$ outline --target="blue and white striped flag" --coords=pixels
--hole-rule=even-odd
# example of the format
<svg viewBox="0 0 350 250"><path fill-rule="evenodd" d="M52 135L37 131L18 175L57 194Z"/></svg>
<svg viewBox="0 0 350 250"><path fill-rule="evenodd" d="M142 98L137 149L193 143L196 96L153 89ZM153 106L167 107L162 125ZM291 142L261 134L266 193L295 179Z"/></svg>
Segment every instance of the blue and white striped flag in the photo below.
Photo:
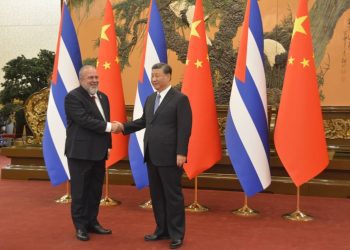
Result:
<svg viewBox="0 0 350 250"><path fill-rule="evenodd" d="M47 116L44 133L43 142L43 153L45 162L52 185L58 185L64 182L70 178L68 167L67 159L64 154L66 134L66 115L64 109L64 99L68 92L79 86L78 74L79 70L82 65L80 50L74 26L67 6L64 4L62 11L60 27L56 51L55 62L53 72L52 81L48 103Z"/></svg>
<svg viewBox="0 0 350 250"><path fill-rule="evenodd" d="M145 42L143 63L141 65L140 74L134 107L133 118L134 120L140 118L143 113L143 108L147 97L155 91L151 83L151 69L153 65L160 62L167 63L167 48L160 14L155 1L151 0L150 5L150 10L148 18L147 30ZM145 131L144 129L132 134L131 133L129 144L129 160L135 184L138 189L141 189L148 186L147 166L144 162L144 144L143 140Z"/></svg>
<svg viewBox="0 0 350 250"><path fill-rule="evenodd" d="M257 0L248 0L246 10L236 68L232 88L229 107L225 135L226 143L230 159L236 173L246 195L251 196L263 190L269 186L271 182L271 178L269 166L269 154L267 108L266 87L263 59L263 34L261 17Z"/></svg>

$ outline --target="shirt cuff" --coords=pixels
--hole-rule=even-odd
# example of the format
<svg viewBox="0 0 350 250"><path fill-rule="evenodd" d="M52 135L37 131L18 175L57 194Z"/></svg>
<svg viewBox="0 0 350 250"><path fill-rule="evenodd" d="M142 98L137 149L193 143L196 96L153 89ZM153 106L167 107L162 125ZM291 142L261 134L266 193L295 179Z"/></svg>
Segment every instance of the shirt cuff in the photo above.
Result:
<svg viewBox="0 0 350 250"><path fill-rule="evenodd" d="M112 128L112 123L108 122L107 121L107 125L105 131L106 132L110 133Z"/></svg>

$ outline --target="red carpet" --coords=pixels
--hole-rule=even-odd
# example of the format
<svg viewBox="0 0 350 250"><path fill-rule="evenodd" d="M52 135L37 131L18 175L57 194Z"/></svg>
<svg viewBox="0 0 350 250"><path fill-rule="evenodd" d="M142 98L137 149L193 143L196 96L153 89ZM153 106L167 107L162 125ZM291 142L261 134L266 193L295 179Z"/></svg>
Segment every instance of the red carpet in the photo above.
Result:
<svg viewBox="0 0 350 250"><path fill-rule="evenodd" d="M260 194L249 200L250 206L255 209L260 211L260 216L256 218L243 218L232 215L229 211L242 206L243 198L242 193L223 191L199 190L199 202L209 207L209 212L200 214L186 213L187 230L184 245L181 249L308 249L350 249L350 221L349 217L350 201L346 199L307 197L302 197L301 202L302 210L314 216L315 221L304 223L286 221L281 218L281 214L295 210L295 196ZM114 185L110 187L111 197L122 201L122 205L117 207L102 207L100 211L100 220L101 224L113 230L113 234L105 236L97 235L91 235L90 242L81 242L75 239L73 226L70 218L69 205L63 204L57 204L53 201L65 193L65 186L53 187L49 182L0 180L0 249L95 249L168 249L168 241L150 242L143 242L143 235L152 232L154 228L153 215L151 211L141 209L137 206L148 199L148 190L137 191L135 187ZM193 190L184 190L187 204L193 200Z"/></svg>

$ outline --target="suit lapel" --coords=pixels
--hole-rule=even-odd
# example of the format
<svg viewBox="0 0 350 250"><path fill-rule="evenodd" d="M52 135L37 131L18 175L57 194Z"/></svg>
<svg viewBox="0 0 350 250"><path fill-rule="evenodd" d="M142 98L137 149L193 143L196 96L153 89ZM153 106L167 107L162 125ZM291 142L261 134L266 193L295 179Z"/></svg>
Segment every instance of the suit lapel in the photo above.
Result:
<svg viewBox="0 0 350 250"><path fill-rule="evenodd" d="M149 98L149 104L147 105L150 107L146 109L147 118L148 117L150 117L152 121L154 114L154 109L155 101L157 93L158 92L154 92Z"/></svg>
<svg viewBox="0 0 350 250"><path fill-rule="evenodd" d="M164 108L170 100L171 100L175 93L175 90L172 88L170 88L170 89L166 95L165 96L163 101L161 101L161 103L154 114L152 120L153 121L157 116ZM151 110L154 110L154 106L155 100L156 95L154 95L152 107L153 109Z"/></svg>
<svg viewBox="0 0 350 250"><path fill-rule="evenodd" d="M88 102L91 104L92 109L97 116L101 118L100 119L104 120L98 108L96 103L94 103L94 102L89 94L84 88L80 86L79 90L80 92L86 100ZM98 97L103 108L105 115L106 113L105 108L103 104L101 103L104 103L99 96L101 95L98 92Z"/></svg>
<svg viewBox="0 0 350 250"><path fill-rule="evenodd" d="M107 118L108 116L107 112L108 108L107 105L107 101L105 97L99 92L97 92L97 95L101 104L104 114L104 115L106 118L107 121L109 119ZM96 104L95 106L97 106Z"/></svg>

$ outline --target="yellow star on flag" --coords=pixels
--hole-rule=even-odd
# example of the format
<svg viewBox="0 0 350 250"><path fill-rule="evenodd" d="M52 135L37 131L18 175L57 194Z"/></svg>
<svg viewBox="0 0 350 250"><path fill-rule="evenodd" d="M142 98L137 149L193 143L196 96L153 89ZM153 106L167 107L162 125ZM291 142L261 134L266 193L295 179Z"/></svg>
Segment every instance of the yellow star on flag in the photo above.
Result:
<svg viewBox="0 0 350 250"><path fill-rule="evenodd" d="M202 65L203 62L197 59L197 62L196 60L195 64L197 68L198 70L198 68L203 66Z"/></svg>
<svg viewBox="0 0 350 250"><path fill-rule="evenodd" d="M303 26L302 27L303 22L307 19L307 16L301 16L303 17L299 17L295 19L293 31L292 37L294 37L295 33L298 32L299 32L306 35L307 34Z"/></svg>
<svg viewBox="0 0 350 250"><path fill-rule="evenodd" d="M309 67L309 60L308 60L304 58L302 62L300 62L303 66L303 68L308 67Z"/></svg>
<svg viewBox="0 0 350 250"><path fill-rule="evenodd" d="M107 41L109 41L109 39L106 33L107 29L112 25L109 24L105 24L107 25L102 26L101 33L101 39L103 39Z"/></svg>
<svg viewBox="0 0 350 250"><path fill-rule="evenodd" d="M104 69L110 69L111 63L105 62L103 65Z"/></svg>
<svg viewBox="0 0 350 250"><path fill-rule="evenodd" d="M288 59L288 64L289 64L293 65L294 63L295 58L291 57Z"/></svg>
<svg viewBox="0 0 350 250"><path fill-rule="evenodd" d="M202 21L200 20L196 20L198 21L194 21L191 26L191 30L190 37L193 36L200 37L200 36L196 29L200 23Z"/></svg>
<svg viewBox="0 0 350 250"><path fill-rule="evenodd" d="M118 65L120 61L119 60L118 56L116 56L115 61Z"/></svg>
<svg viewBox="0 0 350 250"><path fill-rule="evenodd" d="M186 65L188 65L190 61L191 60L186 59Z"/></svg>
<svg viewBox="0 0 350 250"><path fill-rule="evenodd" d="M96 69L99 65L99 61L97 59L96 64Z"/></svg>

